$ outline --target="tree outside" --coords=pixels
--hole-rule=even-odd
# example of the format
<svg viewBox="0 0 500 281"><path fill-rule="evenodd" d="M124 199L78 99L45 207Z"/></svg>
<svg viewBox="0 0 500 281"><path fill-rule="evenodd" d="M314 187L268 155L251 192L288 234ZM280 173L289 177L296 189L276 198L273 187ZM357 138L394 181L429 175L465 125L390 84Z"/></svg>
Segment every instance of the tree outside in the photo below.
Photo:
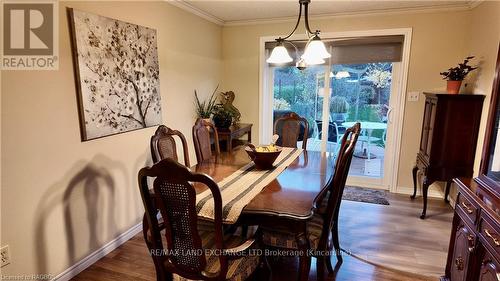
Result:
<svg viewBox="0 0 500 281"><path fill-rule="evenodd" d="M392 63L369 63L365 64L334 65L332 70L333 76L330 83L332 96L331 101L339 102L339 97L347 102L348 107L345 121L361 121L386 122L387 109L391 86L392 68ZM275 110L289 109L309 120L311 126L315 126L315 120L321 120L322 106L324 93L323 88L325 66L314 66L302 71L292 66L274 68L274 88ZM349 77L337 79L336 75L340 71L349 72ZM373 136L382 139L383 132L374 131ZM331 110L339 105L330 105ZM377 145L384 146L381 140Z"/></svg>

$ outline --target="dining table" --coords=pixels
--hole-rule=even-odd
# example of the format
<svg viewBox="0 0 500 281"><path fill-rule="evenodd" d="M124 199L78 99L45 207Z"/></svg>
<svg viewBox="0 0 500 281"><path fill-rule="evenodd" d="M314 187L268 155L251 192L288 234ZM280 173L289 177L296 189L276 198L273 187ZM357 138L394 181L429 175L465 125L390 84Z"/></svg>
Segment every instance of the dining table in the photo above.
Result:
<svg viewBox="0 0 500 281"><path fill-rule="evenodd" d="M303 150L293 162L282 172L259 192L242 210L236 225L282 226L287 227L297 233L296 237L299 250L306 253L309 248L309 242L306 236L306 222L312 217L320 199L326 194L327 188L334 172L335 158L333 153ZM219 182L226 178L251 161L244 149L240 147L230 152L223 152L192 167L193 171L206 174L213 178L215 182ZM306 255L301 255L299 259L300 262L298 280L308 280L311 259ZM197 194L204 191L208 188L203 185L195 185Z"/></svg>

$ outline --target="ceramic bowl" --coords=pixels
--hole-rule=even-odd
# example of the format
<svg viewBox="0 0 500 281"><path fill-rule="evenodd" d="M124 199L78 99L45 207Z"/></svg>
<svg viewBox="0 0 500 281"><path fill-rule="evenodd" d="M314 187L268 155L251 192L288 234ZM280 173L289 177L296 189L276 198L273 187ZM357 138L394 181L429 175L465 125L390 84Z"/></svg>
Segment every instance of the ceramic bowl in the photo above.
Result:
<svg viewBox="0 0 500 281"><path fill-rule="evenodd" d="M251 146L246 146L245 150L250 158L254 162L257 169L267 170L273 168L273 164L281 152L282 148L278 146L274 147L277 149L274 151L270 151L266 150L267 146L256 147L255 146L253 150Z"/></svg>

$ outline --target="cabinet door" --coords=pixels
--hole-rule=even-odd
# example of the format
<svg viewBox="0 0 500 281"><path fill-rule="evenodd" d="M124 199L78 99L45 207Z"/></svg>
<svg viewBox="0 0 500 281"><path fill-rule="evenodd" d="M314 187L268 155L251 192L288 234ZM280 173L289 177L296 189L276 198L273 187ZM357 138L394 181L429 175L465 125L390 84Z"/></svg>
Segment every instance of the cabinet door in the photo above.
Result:
<svg viewBox="0 0 500 281"><path fill-rule="evenodd" d="M420 151L423 155L428 157L430 154L432 143L432 139L434 123L436 112L436 99L426 99L424 113L424 117L422 131L420 147Z"/></svg>
<svg viewBox="0 0 500 281"><path fill-rule="evenodd" d="M474 251L476 242L476 237L474 233L461 221L460 222L458 227L456 230L455 240L453 254L452 262L450 270L451 280L456 281L468 281L467 277L468 269L472 253Z"/></svg>
<svg viewBox="0 0 500 281"><path fill-rule="evenodd" d="M497 261L493 258L491 256L488 252L486 254L482 261L481 266L479 277L479 281L500 281L500 266Z"/></svg>

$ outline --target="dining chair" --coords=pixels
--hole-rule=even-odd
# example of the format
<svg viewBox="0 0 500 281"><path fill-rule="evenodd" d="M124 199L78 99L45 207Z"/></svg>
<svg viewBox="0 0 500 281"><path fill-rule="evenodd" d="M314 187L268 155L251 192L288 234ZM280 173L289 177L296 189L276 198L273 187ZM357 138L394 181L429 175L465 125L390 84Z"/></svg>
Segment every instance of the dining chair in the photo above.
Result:
<svg viewBox="0 0 500 281"><path fill-rule="evenodd" d="M329 182L327 187L328 191L324 199L320 199L320 202L326 200L326 208L322 211L316 211L312 217L307 223L306 232L306 236L313 254L317 259L317 268L318 280L323 280L324 268L326 264L329 272L333 274L333 268L331 263L330 254L332 250L332 244L339 262L342 261L338 230L338 219L341 201L354 150L361 128L358 122L353 127L347 128L346 132L342 138L340 147L336 161L333 177ZM273 248L282 248L294 250L300 249L296 241L298 233L290 229L274 227L270 228L262 227L262 240L264 245ZM310 264L310 257L301 255L301 259L308 259L307 263Z"/></svg>
<svg viewBox="0 0 500 281"><path fill-rule="evenodd" d="M347 128L336 122L329 122L328 137L327 141L332 142L336 142L334 143L339 144L342 137L345 132L346 129ZM316 122L318 130L318 138L321 139L322 137L322 127L323 121L319 120L316 120Z"/></svg>
<svg viewBox="0 0 500 281"><path fill-rule="evenodd" d="M221 194L218 186L208 175L195 173L171 158L166 158L150 167L142 168L138 174L139 187L146 214L143 235L155 267L158 281L185 280L244 280L253 274L260 261L259 256L244 254L256 244L254 239L247 239L240 236L224 235L222 220L222 203ZM214 202L214 221L209 225L199 223L196 208L196 194L194 184L207 187L211 191ZM152 184L156 197L152 197L148 187L149 178L155 179ZM162 221L157 218L157 207L160 211Z"/></svg>
<svg viewBox="0 0 500 281"><path fill-rule="evenodd" d="M215 155L220 154L219 142L217 130L215 126L211 123L201 118L198 118L195 123L192 129L193 138L195 150L197 160L198 164L204 160L212 158L214 154L212 150L211 134L213 135L213 139L215 150Z"/></svg>
<svg viewBox="0 0 500 281"><path fill-rule="evenodd" d="M302 148L306 149L307 145L307 141L309 132L309 125L307 119L304 118L293 112L291 112L277 119L274 123L273 130L275 134L279 135L278 143L277 144L284 147L288 147L297 148L297 142L302 140ZM302 127L303 129L303 134L302 131Z"/></svg>
<svg viewBox="0 0 500 281"><path fill-rule="evenodd" d="M190 167L189 154L186 140L183 134L177 130L173 130L165 125L160 125L155 132L155 134L151 137L150 144L152 158L154 164L166 158L171 158L178 161L177 149L176 142L174 138L176 135L180 140L182 145L184 160L184 164L186 167Z"/></svg>

